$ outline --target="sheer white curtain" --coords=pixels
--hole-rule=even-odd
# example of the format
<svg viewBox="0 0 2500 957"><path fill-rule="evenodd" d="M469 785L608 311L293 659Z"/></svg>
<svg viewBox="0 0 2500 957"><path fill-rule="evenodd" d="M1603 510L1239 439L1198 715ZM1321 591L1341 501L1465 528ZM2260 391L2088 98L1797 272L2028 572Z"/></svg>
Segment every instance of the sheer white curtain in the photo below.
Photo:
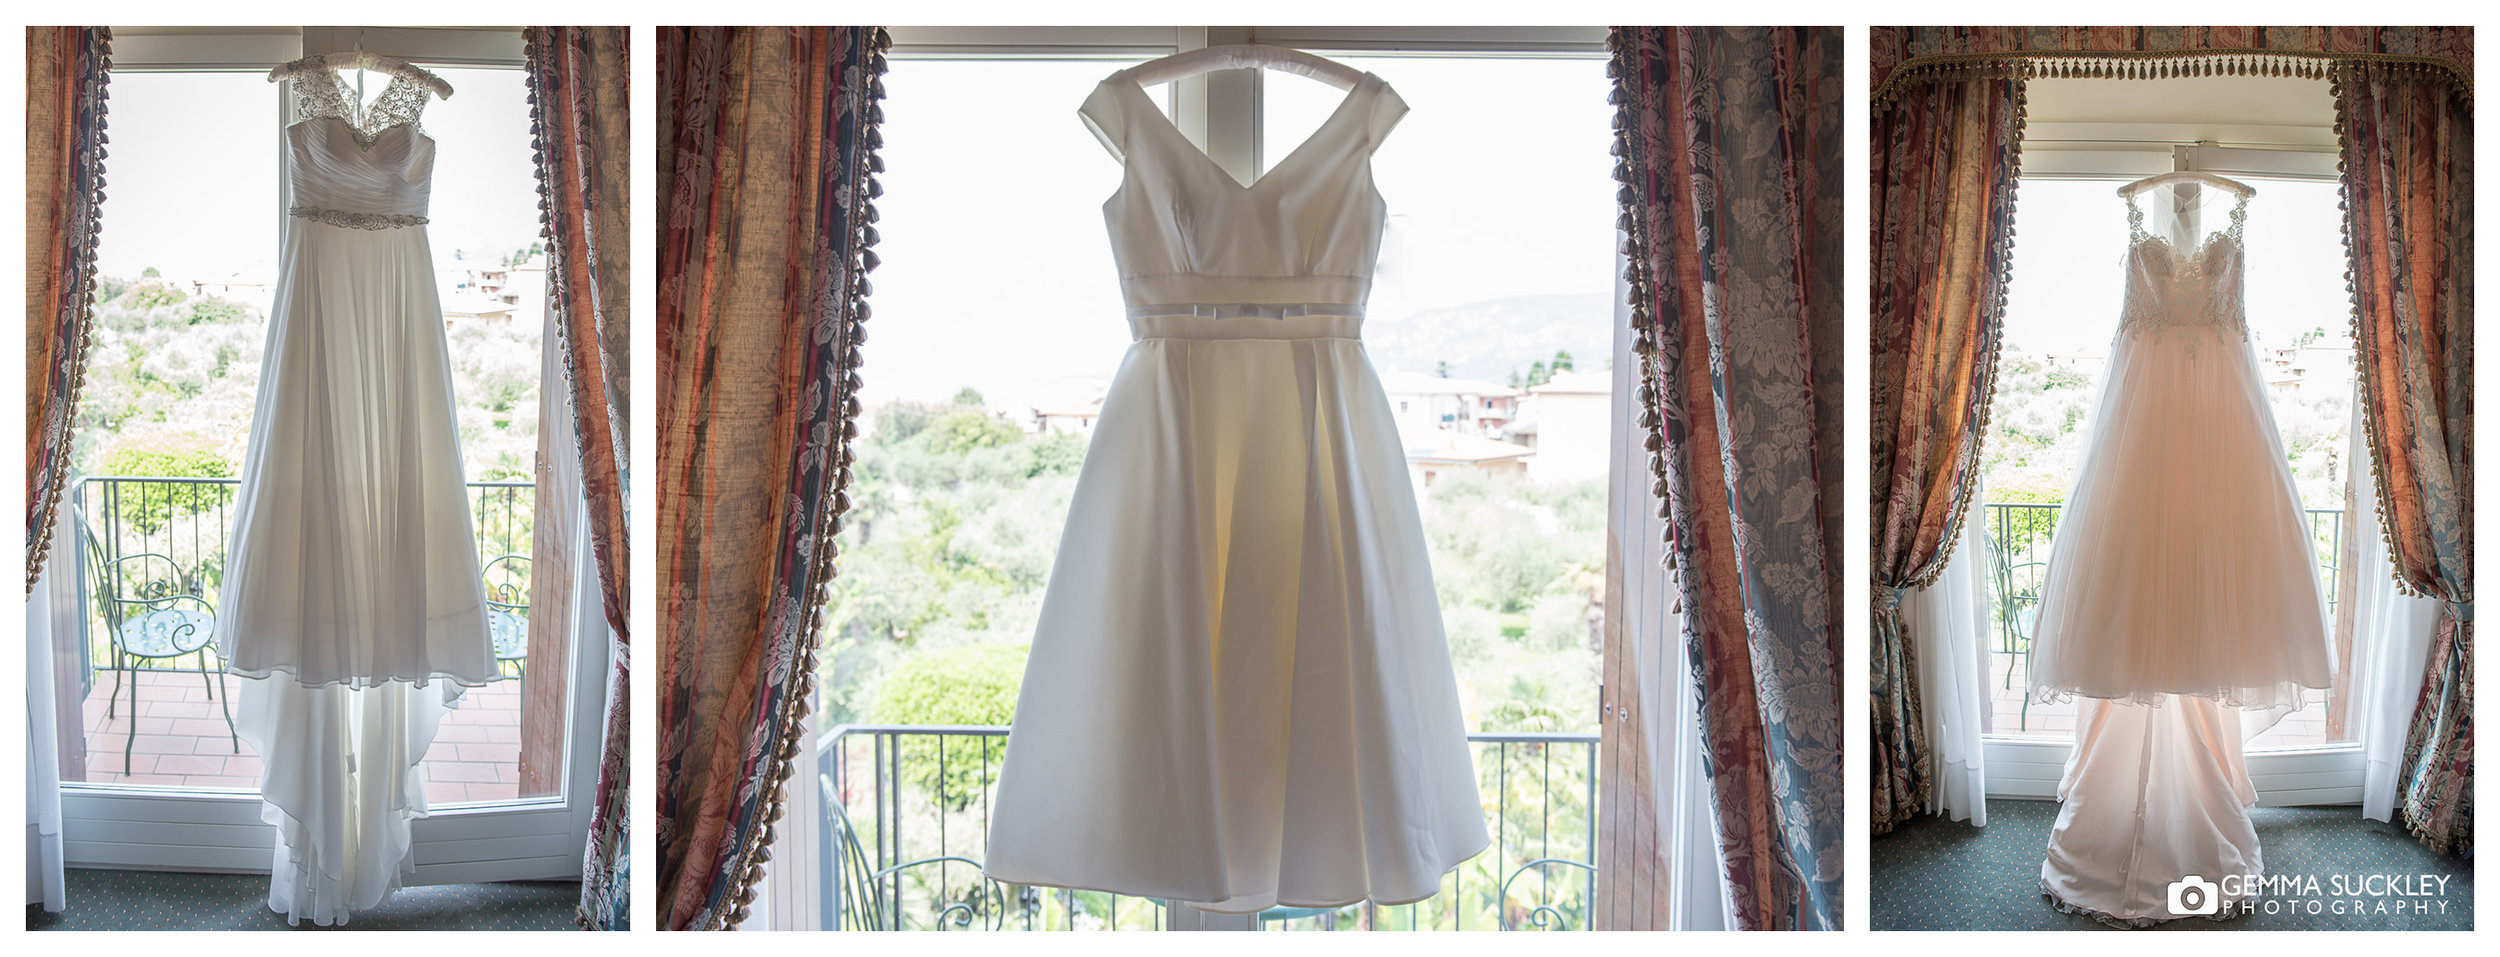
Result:
<svg viewBox="0 0 2500 957"><path fill-rule="evenodd" d="M2389 821L2400 789L2397 779L2408 724L2419 694L2428 651L2442 611L2438 599L2400 594L2379 522L2375 486L2357 402L2347 461L2352 463L2351 532L2357 538L2359 562L2355 593L2350 597L2357 645L2353 674L2346 677L2354 704L2355 732L2364 754L2362 815L2373 820Z"/></svg>
<svg viewBox="0 0 2500 957"><path fill-rule="evenodd" d="M69 579L75 580L74 565L82 551L66 538L55 538L70 547L57 547L26 603L24 641L26 652L27 761L25 778L26 800L26 904L41 904L45 912L61 912L66 905L60 793L59 724L53 668L54 586L64 562L73 563ZM64 605L75 607L75 591Z"/></svg>
<svg viewBox="0 0 2500 957"><path fill-rule="evenodd" d="M1903 620L1914 647L1931 776L1935 783L1929 811L1984 827L1987 811L1981 719L1989 706L1988 661L1987 555L1982 515L1974 508L1945 572L1929 587L1911 590L1902 603Z"/></svg>

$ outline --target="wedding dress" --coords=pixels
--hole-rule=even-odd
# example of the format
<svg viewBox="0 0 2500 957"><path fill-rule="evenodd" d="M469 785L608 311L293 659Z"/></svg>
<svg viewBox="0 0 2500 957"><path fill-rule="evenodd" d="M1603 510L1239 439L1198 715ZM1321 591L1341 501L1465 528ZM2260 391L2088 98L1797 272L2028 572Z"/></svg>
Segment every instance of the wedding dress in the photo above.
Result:
<svg viewBox="0 0 2500 957"><path fill-rule="evenodd" d="M999 783L986 865L993 879L1185 901L1216 912L1417 901L1437 893L1444 873L1484 849L1488 837L1415 498L1391 410L1358 338L1386 208L1371 182L1369 155L1406 106L1377 76L1365 73L1317 132L1250 185L1237 181L1182 136L1127 70L1102 82L1079 112L1127 172L1104 209L1135 340L1111 384L1080 476L1036 631Z"/></svg>
<svg viewBox="0 0 2500 957"><path fill-rule="evenodd" d="M2231 225L2188 251L2143 229L2143 215L2131 193L2126 296L2083 462L2064 507L2039 605L2029 667L2029 691L2037 701L2081 697L2076 744L2058 789L2062 806L2041 871L2041 888L2059 908L2129 927L2185 916L2234 917L2251 899L2236 878L2263 875L2262 854L2246 809L2258 797L2245 768L2241 717L2228 708L2297 707L2302 688L2326 687L2330 677L2323 599L2309 536L2242 311L2246 195L2231 208ZM2211 912L2171 910L2168 889L2189 877L2215 882Z"/></svg>
<svg viewBox="0 0 2500 957"><path fill-rule="evenodd" d="M412 66L395 75L368 110L338 72L313 56L291 80L296 119L286 128L291 206L217 621L219 652L244 682L239 729L263 759L263 819L278 827L270 908L326 926L379 903L413 873L410 821L426 814L420 763L444 711L461 689L496 679L459 446L447 347L425 228L434 145L418 126L430 78Z"/></svg>

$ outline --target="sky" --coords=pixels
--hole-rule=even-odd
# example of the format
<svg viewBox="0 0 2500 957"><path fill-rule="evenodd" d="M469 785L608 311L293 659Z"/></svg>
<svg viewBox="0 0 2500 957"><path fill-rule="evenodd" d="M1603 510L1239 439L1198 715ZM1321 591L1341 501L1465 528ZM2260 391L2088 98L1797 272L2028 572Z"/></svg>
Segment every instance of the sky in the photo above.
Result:
<svg viewBox="0 0 2500 957"><path fill-rule="evenodd" d="M1105 60L980 62L896 58L886 83L879 257L871 334L864 350L864 398L872 404L896 399L943 400L970 385L1000 411L1082 402L1111 377L1130 341L1100 207L1121 180L1121 169L1075 114L1097 83L1126 63ZM1380 74L1411 107L1375 158L1375 179L1389 207L1390 228L1369 308L1376 317L1516 295L1611 292L1615 245L1609 92L1602 59L1343 57L1342 62ZM1342 93L1315 80L1269 71L1264 100L1270 162L1287 154L1340 103Z"/></svg>
<svg viewBox="0 0 2500 957"><path fill-rule="evenodd" d="M262 73L130 73L115 73L112 85L111 139L99 269L107 276L134 277L151 265L172 280L237 275L261 282L275 279L284 209L280 207L282 84L269 83ZM420 127L437 142L429 236L438 257L457 249L499 258L538 237L536 189L529 150L529 119L522 75L519 70L443 69L434 71L454 86L454 96L428 104ZM365 98L381 94L385 76L366 74Z"/></svg>
<svg viewBox="0 0 2500 957"><path fill-rule="evenodd" d="M2114 192L2125 180L2025 180L2018 190L2013 275L2006 312L2007 342L2032 354L2105 355L2119 318L2128 235L2126 204ZM2245 307L2251 335L2259 345L2288 346L2302 333L2322 326L2333 336L2348 329L2350 301L2343 278L2346 266L2335 182L2245 179L2254 189L2243 233L2246 245ZM2230 201L2214 193L2200 216L2208 233L2227 226Z"/></svg>

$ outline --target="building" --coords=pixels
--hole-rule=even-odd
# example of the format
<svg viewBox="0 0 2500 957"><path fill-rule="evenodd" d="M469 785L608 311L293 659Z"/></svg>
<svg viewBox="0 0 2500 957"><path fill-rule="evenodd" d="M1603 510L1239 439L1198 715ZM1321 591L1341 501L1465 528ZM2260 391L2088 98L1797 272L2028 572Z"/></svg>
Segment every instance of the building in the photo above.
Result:
<svg viewBox="0 0 2500 957"><path fill-rule="evenodd" d="M1517 418L1506 432L1512 443L1535 450L1535 456L1526 462L1527 474L1536 481L1549 483L1601 478L1607 473L1611 444L1613 373L1602 370L1565 370L1543 385L1531 387L1517 401Z"/></svg>
<svg viewBox="0 0 2500 957"><path fill-rule="evenodd" d="M1386 369L1378 374L1402 439L1410 449L1434 443L1436 433L1445 431L1488 438L1497 437L1515 416L1518 390L1482 380L1443 377Z"/></svg>
<svg viewBox="0 0 2500 957"><path fill-rule="evenodd" d="M1460 470L1472 470L1495 476L1525 477L1528 473L1528 461L1538 454L1534 449L1494 439L1442 430L1430 436L1421 444L1410 443L1406 451L1411 478L1419 495L1442 477Z"/></svg>
<svg viewBox="0 0 2500 957"><path fill-rule="evenodd" d="M1104 400L1100 394L1088 401L1080 404L1064 404L1052 409L1036 408L1032 410L1032 429L1037 434L1075 434L1089 438L1100 415Z"/></svg>

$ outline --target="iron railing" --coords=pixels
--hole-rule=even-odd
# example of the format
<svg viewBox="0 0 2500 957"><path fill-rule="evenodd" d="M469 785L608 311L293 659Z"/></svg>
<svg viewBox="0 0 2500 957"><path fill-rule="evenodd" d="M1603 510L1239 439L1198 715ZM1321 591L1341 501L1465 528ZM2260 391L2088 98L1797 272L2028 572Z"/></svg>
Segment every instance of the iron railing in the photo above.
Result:
<svg viewBox="0 0 2500 957"><path fill-rule="evenodd" d="M90 605L82 634L88 653L88 673L112 666L112 648L102 596L156 593L195 596L213 613L225 570L238 478L92 476L77 480L70 488L69 557L80 564L80 591ZM469 482L470 505L481 566L493 564L497 556L531 554L535 486L528 481ZM490 574L515 579L491 584L526 594L527 562L505 562ZM120 582L126 568L143 568L163 581ZM185 670L169 660L151 662L147 670ZM153 559L143 566L127 561L143 557Z"/></svg>
<svg viewBox="0 0 2500 957"><path fill-rule="evenodd" d="M1985 503L1983 533L1986 542L1988 602L1997 643L1991 654L2027 659L2033 634L2033 615L2040 600L2062 504ZM2344 509L2312 508L2303 510L2325 598L2327 619L2333 620L2340 598L2340 561L2344 539ZM2028 699L2023 705L2021 730L2030 731ZM2006 668L2007 689L2011 691L2016 669Z"/></svg>
<svg viewBox="0 0 2500 957"><path fill-rule="evenodd" d="M996 777L1009 728L998 726L848 725L832 729L817 741L824 815L819 839L823 927L850 930L1072 930L1163 929L1165 902L1100 892L999 884L981 872ZM1276 908L1260 915L1262 928L1406 930L1424 929L1587 930L1595 889L1597 734L1591 733L1486 733L1470 735L1492 847L1444 877L1441 893L1425 901L1393 906L1358 904L1336 909Z"/></svg>

